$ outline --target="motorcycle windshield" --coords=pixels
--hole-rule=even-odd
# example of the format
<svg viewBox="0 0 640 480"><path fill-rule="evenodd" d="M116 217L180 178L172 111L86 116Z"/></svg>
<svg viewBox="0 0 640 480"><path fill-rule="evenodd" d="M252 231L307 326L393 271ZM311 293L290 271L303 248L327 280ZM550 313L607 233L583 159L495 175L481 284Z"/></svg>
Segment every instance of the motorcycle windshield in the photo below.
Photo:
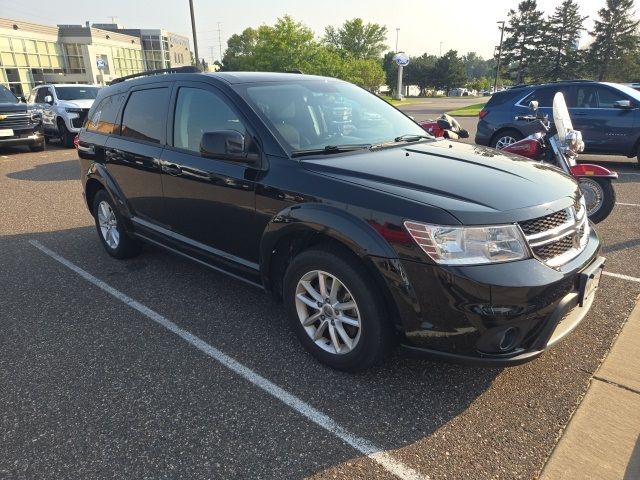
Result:
<svg viewBox="0 0 640 480"><path fill-rule="evenodd" d="M563 95L561 92L557 92L554 97L553 102L553 116L554 122L560 142L564 142L568 131L573 129L572 123L570 118L568 109Z"/></svg>

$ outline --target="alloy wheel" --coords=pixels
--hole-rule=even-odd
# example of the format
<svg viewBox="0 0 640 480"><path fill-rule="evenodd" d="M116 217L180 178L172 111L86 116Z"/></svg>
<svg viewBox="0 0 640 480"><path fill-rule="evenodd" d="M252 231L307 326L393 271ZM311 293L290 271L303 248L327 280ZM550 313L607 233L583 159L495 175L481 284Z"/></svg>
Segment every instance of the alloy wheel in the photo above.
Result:
<svg viewBox="0 0 640 480"><path fill-rule="evenodd" d="M319 270L314 270L305 274L298 282L296 289L295 300L298 317L306 332L316 345L327 352L339 355L351 352L357 346L361 332L361 322L360 313L356 302L346 286L334 275Z"/></svg>
<svg viewBox="0 0 640 480"><path fill-rule="evenodd" d="M496 149L500 150L516 142L516 140L514 137L510 136L507 135L502 137L497 140L496 145Z"/></svg>
<svg viewBox="0 0 640 480"><path fill-rule="evenodd" d="M99 226L103 239L110 248L115 249L119 246L120 239L119 231L117 225L117 219L115 213L107 201L101 201L98 206L97 213Z"/></svg>

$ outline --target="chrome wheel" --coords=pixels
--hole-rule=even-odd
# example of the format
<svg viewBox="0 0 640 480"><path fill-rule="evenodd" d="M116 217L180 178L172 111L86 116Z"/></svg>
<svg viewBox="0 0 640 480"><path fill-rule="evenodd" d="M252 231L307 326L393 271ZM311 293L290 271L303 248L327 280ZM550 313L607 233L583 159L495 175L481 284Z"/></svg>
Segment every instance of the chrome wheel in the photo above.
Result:
<svg viewBox="0 0 640 480"><path fill-rule="evenodd" d="M579 186L585 200L587 212L587 215L590 217L602 207L604 199L604 196L602 188L598 182L588 178L579 178Z"/></svg>
<svg viewBox="0 0 640 480"><path fill-rule="evenodd" d="M118 247L120 240L120 236L117 225L117 221L115 213L107 201L101 201L98 205L97 214L99 227L103 238L106 243L110 248L115 249Z"/></svg>
<svg viewBox="0 0 640 480"><path fill-rule="evenodd" d="M502 137L497 140L495 149L502 149L516 142L517 141L514 137L510 136L507 135Z"/></svg>
<svg viewBox="0 0 640 480"><path fill-rule="evenodd" d="M361 321L358 306L347 288L336 276L320 270L314 270L307 273L298 281L295 297L296 308L299 319L306 332L316 345L329 353L341 355L351 352L357 346L361 332Z"/></svg>

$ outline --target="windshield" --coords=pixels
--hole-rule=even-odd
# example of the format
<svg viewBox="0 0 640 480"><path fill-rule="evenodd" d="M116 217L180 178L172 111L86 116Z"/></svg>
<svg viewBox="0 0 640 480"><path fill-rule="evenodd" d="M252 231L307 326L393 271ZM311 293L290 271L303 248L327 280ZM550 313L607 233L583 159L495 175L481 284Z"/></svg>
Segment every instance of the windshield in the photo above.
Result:
<svg viewBox="0 0 640 480"><path fill-rule="evenodd" d="M553 114L554 124L556 128L560 142L564 142L568 131L573 129L571 120L564 96L561 92L557 92L554 97L553 102Z"/></svg>
<svg viewBox="0 0 640 480"><path fill-rule="evenodd" d="M640 92L626 85L619 84L615 83L608 83L604 83L624 93L634 99L638 103L640 104Z"/></svg>
<svg viewBox="0 0 640 480"><path fill-rule="evenodd" d="M66 101L74 100L91 99L95 99L100 88L85 86L74 86L72 87L55 87L57 96L59 100L68 100Z"/></svg>
<svg viewBox="0 0 640 480"><path fill-rule="evenodd" d="M250 86L246 89L248 101L274 133L277 132L291 152L329 148L339 152L341 147L365 146L388 142L392 142L400 136L418 137L414 141L426 136L426 132L414 122L380 98L354 85L339 81L317 79L319 80L301 80L300 82L274 83Z"/></svg>
<svg viewBox="0 0 640 480"><path fill-rule="evenodd" d="M0 86L0 102L3 103L18 103L19 101L15 95L9 90L5 87L1 85Z"/></svg>

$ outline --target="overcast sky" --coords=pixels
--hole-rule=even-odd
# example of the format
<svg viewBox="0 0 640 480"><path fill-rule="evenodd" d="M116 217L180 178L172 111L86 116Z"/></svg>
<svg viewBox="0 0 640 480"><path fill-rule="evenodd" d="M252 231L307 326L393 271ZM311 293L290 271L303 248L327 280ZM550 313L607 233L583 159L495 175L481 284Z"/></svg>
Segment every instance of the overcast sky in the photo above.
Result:
<svg viewBox="0 0 640 480"><path fill-rule="evenodd" d="M506 19L508 10L517 7L518 0L489 0L427 1L423 0L399 2L384 0L333 0L311 1L289 0L234 0L218 1L194 0L200 56L208 60L219 59L218 21L223 53L229 36L249 26L256 27L262 24L273 24L278 17L288 14L312 28L319 37L327 24L338 25L351 18L360 17L367 21L386 25L389 32L387 42L390 50L395 49L396 28L400 28L398 48L414 56L424 53L439 54L441 41L443 50L456 49L460 54L474 51L487 58L493 55L494 46L499 42L499 31L495 21ZM111 16L115 17L116 22L132 28L162 28L191 37L188 0L66 0L54 2L50 0L0 0L0 16L50 24L75 24L111 22ZM605 0L581 0L583 15L591 16L585 25L590 28L598 10L604 5ZM549 14L562 0L538 0L539 7ZM588 39L584 34L583 43Z"/></svg>

